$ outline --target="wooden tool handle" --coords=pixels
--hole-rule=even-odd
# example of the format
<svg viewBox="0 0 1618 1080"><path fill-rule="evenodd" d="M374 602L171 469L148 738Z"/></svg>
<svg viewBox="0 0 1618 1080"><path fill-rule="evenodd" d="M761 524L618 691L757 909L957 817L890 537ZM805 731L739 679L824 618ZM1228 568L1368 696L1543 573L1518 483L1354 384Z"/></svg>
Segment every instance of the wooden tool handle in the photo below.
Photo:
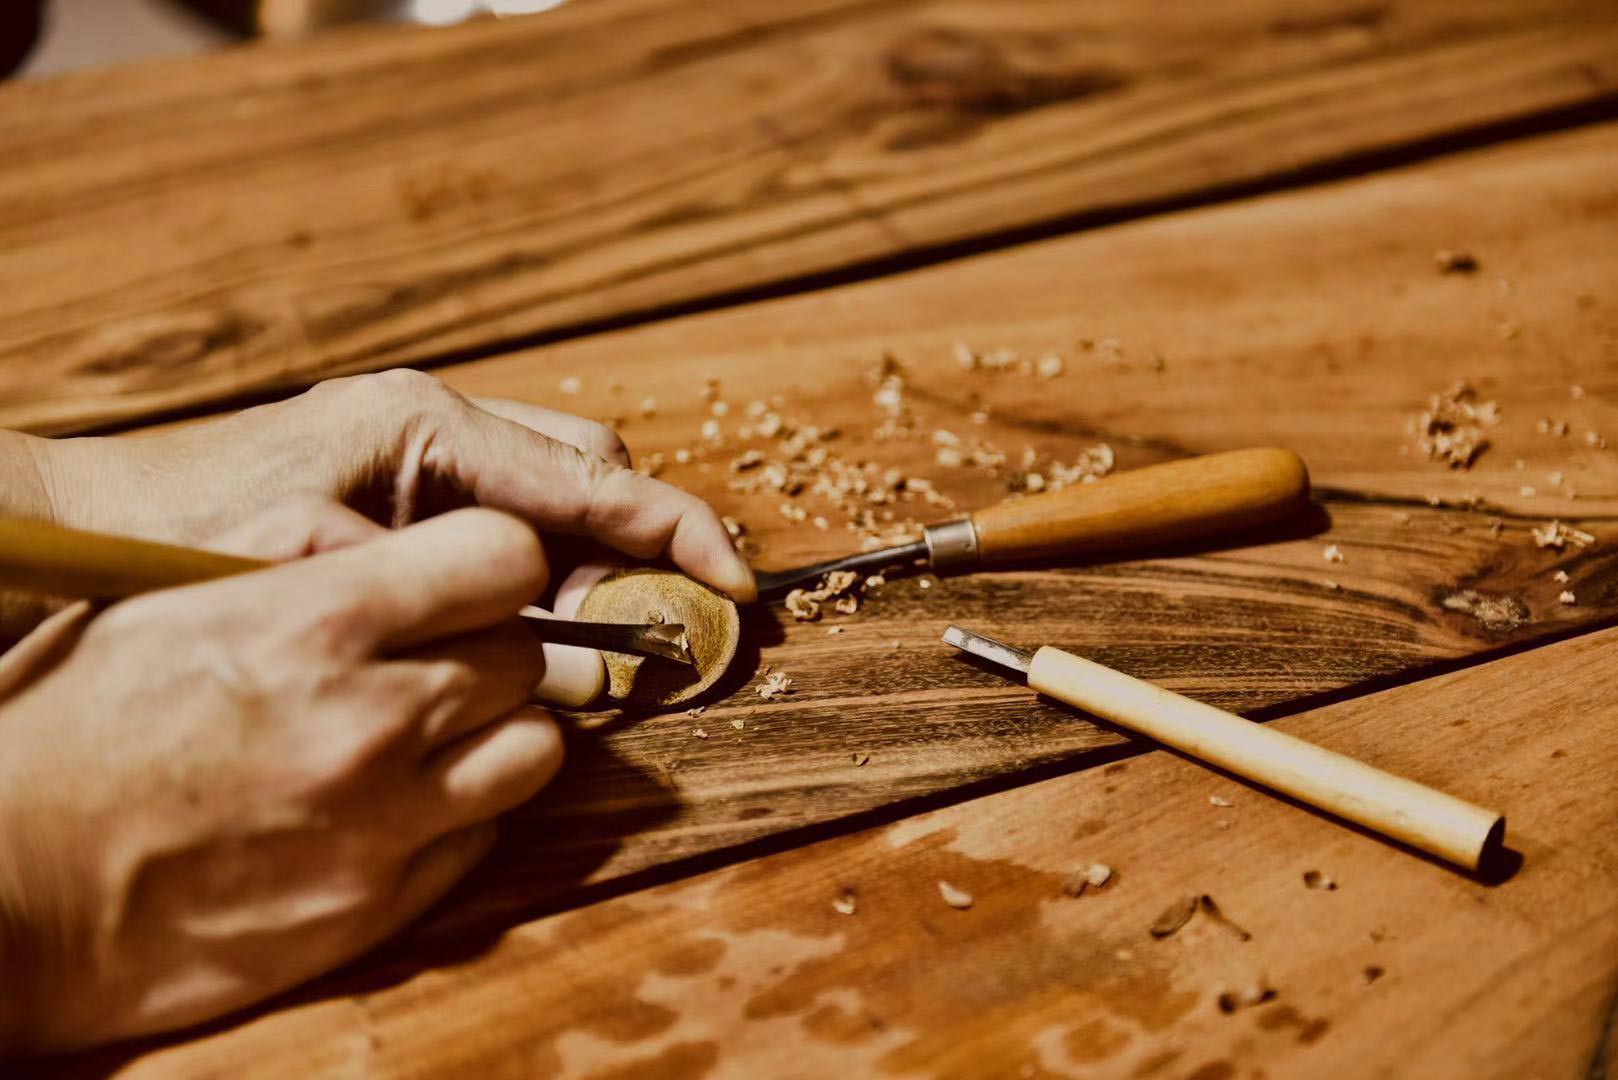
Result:
<svg viewBox="0 0 1618 1080"><path fill-rule="evenodd" d="M265 562L207 551L76 530L40 521L0 518L0 587L71 598L110 599L252 571L271 565Z"/></svg>
<svg viewBox="0 0 1618 1080"><path fill-rule="evenodd" d="M1262 448L1219 453L1132 470L1091 483L1002 503L972 514L980 559L985 563L1143 547L1190 540L1263 525L1299 511L1307 502L1310 483L1302 460L1288 449Z"/></svg>
<svg viewBox="0 0 1618 1080"><path fill-rule="evenodd" d="M1275 730L1054 648L1044 646L1035 653L1028 671L1029 687L1209 763L1474 871L1488 851L1502 842L1505 824L1503 816Z"/></svg>

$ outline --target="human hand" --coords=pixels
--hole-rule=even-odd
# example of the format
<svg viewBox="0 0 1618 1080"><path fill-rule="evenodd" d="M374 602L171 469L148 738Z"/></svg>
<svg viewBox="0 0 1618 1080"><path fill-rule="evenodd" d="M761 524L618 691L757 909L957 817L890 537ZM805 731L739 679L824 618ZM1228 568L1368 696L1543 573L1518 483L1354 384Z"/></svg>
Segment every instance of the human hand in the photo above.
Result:
<svg viewBox="0 0 1618 1080"><path fill-rule="evenodd" d="M428 374L399 370L328 381L297 397L201 425L150 436L122 439L73 439L43 444L39 456L58 522L71 526L178 543L193 543L235 525L268 504L293 492L314 492L338 499L379 521L398 526L447 508L475 504L514 513L542 531L586 536L632 557L667 558L693 576L746 602L755 597L753 578L714 511L696 496L631 471L623 443L609 427L578 417L518 402L462 397Z"/></svg>
<svg viewBox="0 0 1618 1080"><path fill-rule="evenodd" d="M335 504L307 500L256 519L219 546L271 559L319 553L256 573L134 598L92 617L86 604L61 612L0 662L0 1051L63 1049L193 1024L267 997L364 951L430 906L490 848L496 815L534 795L561 763L561 737L547 712L526 705L531 691L567 698L579 668L548 670L540 648L513 614L544 588L548 571L538 538L522 521L487 510L462 510L392 533Z"/></svg>

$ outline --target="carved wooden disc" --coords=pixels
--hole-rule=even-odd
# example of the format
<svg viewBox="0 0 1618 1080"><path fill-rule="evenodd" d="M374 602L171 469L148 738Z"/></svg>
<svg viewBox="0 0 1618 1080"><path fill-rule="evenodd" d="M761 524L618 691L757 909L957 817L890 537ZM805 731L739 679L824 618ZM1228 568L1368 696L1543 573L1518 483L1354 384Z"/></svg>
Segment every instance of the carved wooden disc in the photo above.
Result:
<svg viewBox="0 0 1618 1080"><path fill-rule="evenodd" d="M665 660L604 651L609 698L624 704L647 706L670 706L689 701L710 688L721 678L737 651L740 637L740 616L734 600L680 573L644 567L615 570L589 589L575 616L582 621L629 623L661 622L684 625L696 668Z"/></svg>

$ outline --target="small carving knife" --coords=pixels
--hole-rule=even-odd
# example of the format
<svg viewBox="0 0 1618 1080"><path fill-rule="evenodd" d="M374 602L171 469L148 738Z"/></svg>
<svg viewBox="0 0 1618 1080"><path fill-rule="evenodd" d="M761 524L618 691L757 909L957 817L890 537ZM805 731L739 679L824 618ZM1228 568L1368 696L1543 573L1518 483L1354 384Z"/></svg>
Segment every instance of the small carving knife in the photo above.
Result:
<svg viewBox="0 0 1618 1080"><path fill-rule="evenodd" d="M816 582L832 571L851 570L863 573L910 570L959 571L1044 557L1083 556L1196 540L1270 524L1300 511L1308 503L1309 483L1306 466L1294 452L1277 448L1258 448L1211 454L1137 469L1060 490L1006 501L959 520L926 527L919 541L788 570L756 573L759 596L772 596Z"/></svg>
<svg viewBox="0 0 1618 1080"><path fill-rule="evenodd" d="M33 520L0 519L0 587L54 596L108 600L265 569L274 563L202 550L68 528ZM531 607L519 611L540 641L664 659L695 666L681 625L670 624L577 623Z"/></svg>
<svg viewBox="0 0 1618 1080"><path fill-rule="evenodd" d="M1502 846L1506 821L1502 815L1260 724L1047 645L1032 653L951 625L942 640L969 654L1026 677L1029 688L1165 745L1196 759L1473 871Z"/></svg>

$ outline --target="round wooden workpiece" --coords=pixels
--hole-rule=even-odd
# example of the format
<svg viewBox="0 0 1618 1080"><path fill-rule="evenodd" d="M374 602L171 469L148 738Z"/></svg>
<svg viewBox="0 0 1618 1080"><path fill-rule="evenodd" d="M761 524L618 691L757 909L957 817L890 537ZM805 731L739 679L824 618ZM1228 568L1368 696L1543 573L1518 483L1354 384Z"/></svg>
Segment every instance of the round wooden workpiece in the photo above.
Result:
<svg viewBox="0 0 1618 1080"><path fill-rule="evenodd" d="M661 659L604 651L609 698L623 704L666 707L690 701L718 682L736 653L740 638L740 615L732 599L680 573L637 566L613 571L596 583L583 599L576 616L581 621L621 623L659 622L684 625L695 667Z"/></svg>

